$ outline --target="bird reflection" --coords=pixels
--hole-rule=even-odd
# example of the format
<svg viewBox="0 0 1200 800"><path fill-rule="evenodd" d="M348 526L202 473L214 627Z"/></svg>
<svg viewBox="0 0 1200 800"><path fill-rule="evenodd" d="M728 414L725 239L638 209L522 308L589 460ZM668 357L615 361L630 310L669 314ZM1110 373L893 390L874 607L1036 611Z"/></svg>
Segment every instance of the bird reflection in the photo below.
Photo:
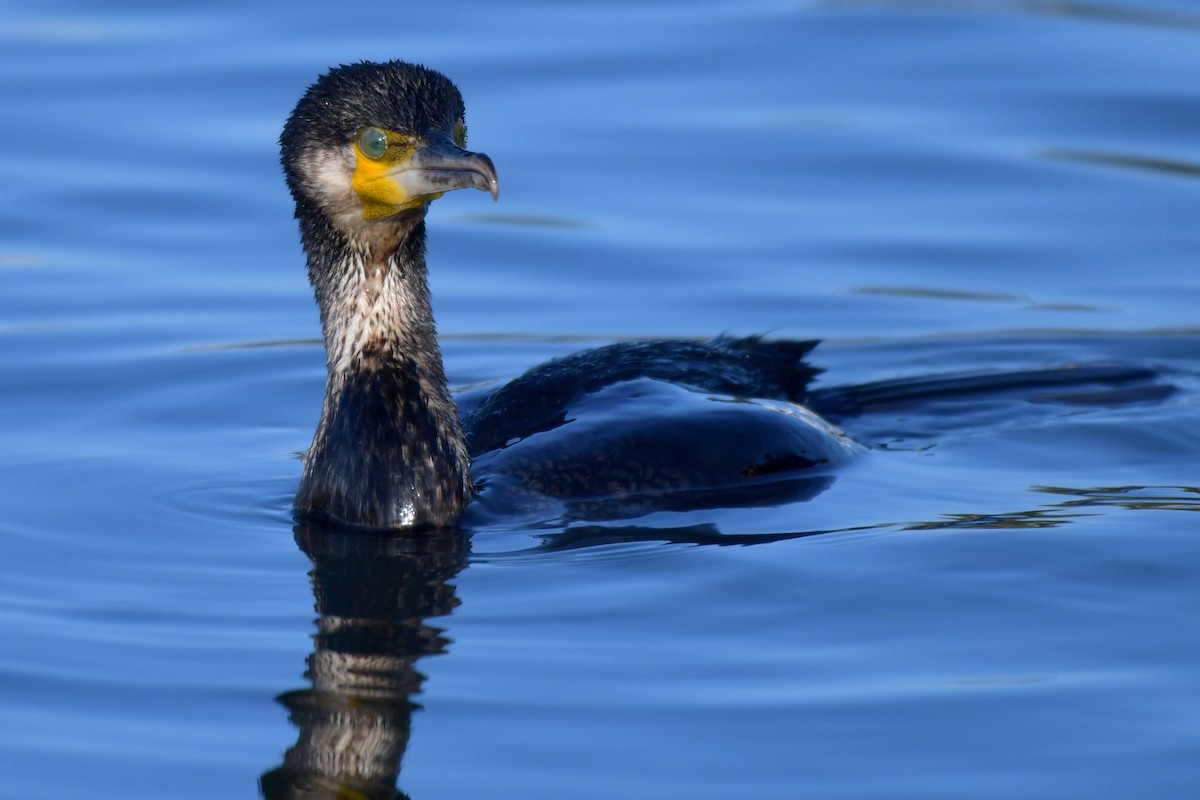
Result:
<svg viewBox="0 0 1200 800"><path fill-rule="evenodd" d="M366 800L406 798L395 788L411 729L411 719L424 678L417 668L418 659L446 652L448 642L441 629L426 623L429 618L448 615L459 603L450 581L467 565L470 538L459 530L434 531L420 536L395 537L340 530L319 522L302 522L295 529L296 542L314 564L310 573L318 620L313 652L308 656L306 675L312 686L282 694L279 698L300 733L281 764L260 777L260 791L265 800L299 799ZM741 535L720 533L713 524L671 528L583 525L540 536L541 543L524 554L650 541L704 545L756 544L815 535L824 531Z"/></svg>
<svg viewBox="0 0 1200 800"><path fill-rule="evenodd" d="M413 537L386 537L343 532L323 525L305 522L295 528L295 540L314 564L310 574L318 616L314 650L308 658L306 674L312 687L288 692L278 698L299 730L297 741L286 753L282 764L261 776L260 787L263 798L352 798L364 800L405 798L395 787L411 729L411 717L424 677L415 667L420 658L445 652L448 642L441 630L426 623L429 618L447 615L459 603L449 582L464 566L469 548L467 537L454 530Z"/></svg>

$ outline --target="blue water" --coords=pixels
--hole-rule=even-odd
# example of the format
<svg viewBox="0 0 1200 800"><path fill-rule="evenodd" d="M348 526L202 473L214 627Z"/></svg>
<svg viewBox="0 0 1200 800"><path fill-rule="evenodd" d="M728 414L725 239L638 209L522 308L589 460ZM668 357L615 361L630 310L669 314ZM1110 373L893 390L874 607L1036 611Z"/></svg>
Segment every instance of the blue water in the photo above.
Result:
<svg viewBox="0 0 1200 800"><path fill-rule="evenodd" d="M0 35L0 661L0 798L276 797L365 770L377 795L394 784L412 798L1058 798L1195 797L1200 790L1200 547L1196 467L1200 444L1200 224L1200 10L1191 2L691 2L404 5L8 2ZM495 159L502 196L460 192L438 201L429 216L431 279L449 378L457 388L504 380L544 358L623 338L730 333L818 339L819 387L990 368L1021 371L1104 361L1152 370L1158 378L1132 389L1028 390L879 409L842 423L869 450L812 500L771 507L657 514L595 530L544 531L499 524L421 546L294 528L289 504L318 412L324 377L318 325L274 144L284 117L308 84L330 64L399 56L450 74L466 96L471 146Z"/></svg>

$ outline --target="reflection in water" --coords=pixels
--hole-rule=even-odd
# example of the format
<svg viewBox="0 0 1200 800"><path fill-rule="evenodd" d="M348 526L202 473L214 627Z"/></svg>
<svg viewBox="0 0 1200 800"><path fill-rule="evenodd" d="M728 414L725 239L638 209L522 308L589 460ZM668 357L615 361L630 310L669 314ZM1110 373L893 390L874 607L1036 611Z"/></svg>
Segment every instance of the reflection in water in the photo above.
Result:
<svg viewBox="0 0 1200 800"><path fill-rule="evenodd" d="M1078 488L1056 487L1037 487L1039 492L1070 497L1060 504L1063 508L1074 509L1081 515L1086 509L1100 507L1115 507L1134 510L1200 511L1200 487L1182 486L1119 486L1113 487Z"/></svg>
<svg viewBox="0 0 1200 800"><path fill-rule="evenodd" d="M785 532L757 533L722 533L713 523L672 527L583 525L566 527L559 532L543 536L539 546L530 550L520 551L510 555L524 556L529 554L593 548L616 544L655 543L722 546L763 544L822 535L834 532L869 530L878 526L869 525L833 530L816 529Z"/></svg>
<svg viewBox="0 0 1200 800"><path fill-rule="evenodd" d="M411 717L424 677L415 667L419 658L445 652L448 642L441 630L425 623L428 618L448 615L459 603L449 582L466 566L470 540L458 530L402 537L340 531L324 524L305 522L296 526L295 539L314 565L310 573L318 617L314 651L308 658L306 674L312 687L284 693L278 698L299 730L296 743L286 753L282 764L261 776L260 789L264 799L392 800L407 797L395 788L411 728ZM700 544L753 544L815 535L821 531L723 537L712 525L668 529L584 527L545 537L539 550L575 549L619 542L658 541Z"/></svg>
<svg viewBox="0 0 1200 800"><path fill-rule="evenodd" d="M1070 498L1046 507L1014 512L983 514L953 514L939 520L915 523L905 526L907 530L1050 528L1057 527L1083 517L1094 516L1098 507L1115 507L1137 510L1200 511L1200 487L1186 487L1121 486L1115 487L1073 488L1061 487L1036 487L1037 491Z"/></svg>
<svg viewBox="0 0 1200 800"><path fill-rule="evenodd" d="M310 522L296 527L296 541L312 562L311 579L318 616L314 650L308 659L306 675L312 686L279 696L300 733L280 765L262 775L260 787L263 798L362 799L406 797L395 788L411 729L411 717L424 677L415 666L421 657L445 652L448 643L441 630L426 623L429 618L447 615L459 604L450 581L467 565L469 538L458 530L406 538L343 532ZM906 526L906 530L1056 527L1095 512L1095 506L1200 511L1200 488L1123 486L1087 488L1041 487L1037 490L1062 499L1048 506L1008 513L959 515ZM705 545L760 544L833 532L816 530L752 535L723 534L712 524L672 528L588 525L572 526L542 536L541 546L515 556L649 541Z"/></svg>
<svg viewBox="0 0 1200 800"><path fill-rule="evenodd" d="M464 567L469 545L466 537L455 531L403 538L340 532L311 522L296 526L296 541L312 561L311 579L318 616L314 650L308 659L306 675L312 686L279 696L300 731L295 745L288 750L281 765L261 776L261 794L269 800L280 798L403 798L395 786L410 733L413 696L419 693L424 676L415 668L420 657L444 652L448 643L440 630L425 623L428 618L447 615L458 603L449 581Z"/></svg>

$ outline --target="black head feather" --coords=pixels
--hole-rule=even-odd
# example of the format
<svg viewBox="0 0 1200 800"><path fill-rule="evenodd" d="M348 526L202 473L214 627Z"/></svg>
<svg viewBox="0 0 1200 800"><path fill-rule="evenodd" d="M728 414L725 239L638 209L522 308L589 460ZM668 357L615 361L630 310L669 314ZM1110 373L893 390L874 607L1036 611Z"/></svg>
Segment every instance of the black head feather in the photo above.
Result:
<svg viewBox="0 0 1200 800"><path fill-rule="evenodd" d="M382 63L363 62L335 67L317 79L298 103L284 126L280 139L281 160L289 187L295 195L300 183L299 161L312 151L349 145L360 128L371 125L422 138L431 131L450 133L464 114L464 105L460 92L451 80L438 72L419 65L394 60Z"/></svg>

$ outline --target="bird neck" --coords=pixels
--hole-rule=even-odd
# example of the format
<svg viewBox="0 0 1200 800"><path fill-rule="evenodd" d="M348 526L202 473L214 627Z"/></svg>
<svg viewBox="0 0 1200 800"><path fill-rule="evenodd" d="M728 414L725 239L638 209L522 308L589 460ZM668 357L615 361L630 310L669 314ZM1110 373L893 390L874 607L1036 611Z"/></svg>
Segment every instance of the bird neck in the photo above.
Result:
<svg viewBox="0 0 1200 800"><path fill-rule="evenodd" d="M374 528L400 528L451 525L471 497L469 465L461 424L446 381L431 308L424 255L423 212L372 228L370 235L351 239L329 228L314 238L301 227L309 257L309 272L321 312L328 373L321 419L308 454L296 501L298 511Z"/></svg>

